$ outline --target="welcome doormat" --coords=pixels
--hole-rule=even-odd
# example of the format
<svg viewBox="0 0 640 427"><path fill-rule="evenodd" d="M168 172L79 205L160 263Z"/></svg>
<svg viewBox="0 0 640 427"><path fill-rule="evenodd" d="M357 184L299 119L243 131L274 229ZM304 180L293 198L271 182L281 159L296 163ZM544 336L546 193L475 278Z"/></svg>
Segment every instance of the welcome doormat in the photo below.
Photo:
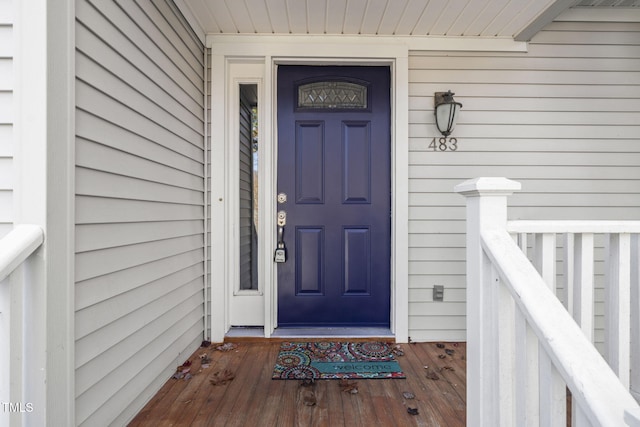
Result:
<svg viewBox="0 0 640 427"><path fill-rule="evenodd" d="M273 372L272 379L340 379L406 378L395 358L393 351L393 345L380 342L283 342Z"/></svg>

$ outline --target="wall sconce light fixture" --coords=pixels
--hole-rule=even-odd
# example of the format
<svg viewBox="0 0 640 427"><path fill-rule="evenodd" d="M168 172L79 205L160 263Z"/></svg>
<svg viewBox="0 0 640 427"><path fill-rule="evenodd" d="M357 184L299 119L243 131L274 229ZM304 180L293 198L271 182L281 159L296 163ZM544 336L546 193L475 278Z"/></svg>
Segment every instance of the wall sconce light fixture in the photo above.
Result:
<svg viewBox="0 0 640 427"><path fill-rule="evenodd" d="M454 129L457 119L458 113L463 104L455 101L453 97L454 93L449 90L446 92L435 92L434 97L436 126L440 132L444 137L448 137Z"/></svg>

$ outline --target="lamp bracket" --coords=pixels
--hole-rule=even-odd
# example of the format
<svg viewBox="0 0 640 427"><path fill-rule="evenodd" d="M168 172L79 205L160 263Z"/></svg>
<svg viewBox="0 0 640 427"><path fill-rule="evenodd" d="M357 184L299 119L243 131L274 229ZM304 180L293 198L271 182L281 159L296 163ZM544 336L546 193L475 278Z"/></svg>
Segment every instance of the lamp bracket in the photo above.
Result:
<svg viewBox="0 0 640 427"><path fill-rule="evenodd" d="M448 103L452 102L454 93L453 93L449 90L446 92L435 92L434 95L434 105L437 106L444 103Z"/></svg>

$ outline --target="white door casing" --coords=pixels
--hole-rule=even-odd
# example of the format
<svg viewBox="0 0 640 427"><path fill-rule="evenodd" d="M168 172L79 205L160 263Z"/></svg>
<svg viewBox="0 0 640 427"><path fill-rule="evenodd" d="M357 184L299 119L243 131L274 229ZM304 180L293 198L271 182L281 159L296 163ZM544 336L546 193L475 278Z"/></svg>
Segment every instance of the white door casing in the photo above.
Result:
<svg viewBox="0 0 640 427"><path fill-rule="evenodd" d="M272 259L275 246L277 132L275 102L277 64L350 65L389 65L391 69L391 98L392 220L391 277L391 328L398 342L408 342L408 170L408 49L405 44L394 40L381 41L368 38L346 41L335 37L275 36L215 36L207 37L207 47L211 48L211 218L212 261L211 266L211 341L221 341L232 323L239 324L235 314L262 317L266 337L270 337L276 327L277 299L276 267ZM237 143L237 88L244 83L256 83L259 88L259 133L260 137L259 196L259 290L251 295L238 293L237 219L237 154L233 148Z"/></svg>

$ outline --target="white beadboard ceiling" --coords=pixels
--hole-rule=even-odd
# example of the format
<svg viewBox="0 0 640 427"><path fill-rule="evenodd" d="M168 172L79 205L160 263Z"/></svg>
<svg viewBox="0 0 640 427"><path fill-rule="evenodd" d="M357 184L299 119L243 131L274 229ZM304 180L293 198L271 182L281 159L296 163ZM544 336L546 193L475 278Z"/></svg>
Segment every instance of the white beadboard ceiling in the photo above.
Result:
<svg viewBox="0 0 640 427"><path fill-rule="evenodd" d="M182 0L205 33L256 34L338 34L495 37L501 37L525 40L568 8L573 7L593 8L600 7L612 8L617 7L640 8L640 0Z"/></svg>

